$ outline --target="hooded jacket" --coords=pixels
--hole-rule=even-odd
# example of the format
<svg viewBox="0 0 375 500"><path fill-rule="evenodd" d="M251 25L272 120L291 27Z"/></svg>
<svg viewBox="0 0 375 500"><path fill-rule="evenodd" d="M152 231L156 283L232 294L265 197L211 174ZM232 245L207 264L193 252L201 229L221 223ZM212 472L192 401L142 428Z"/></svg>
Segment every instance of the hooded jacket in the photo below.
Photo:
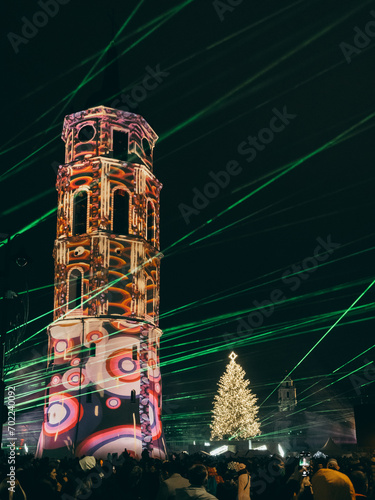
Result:
<svg viewBox="0 0 375 500"><path fill-rule="evenodd" d="M355 500L355 491L353 485L348 477L340 472L332 469L322 468L312 477L312 485L314 497L314 500Z"/></svg>

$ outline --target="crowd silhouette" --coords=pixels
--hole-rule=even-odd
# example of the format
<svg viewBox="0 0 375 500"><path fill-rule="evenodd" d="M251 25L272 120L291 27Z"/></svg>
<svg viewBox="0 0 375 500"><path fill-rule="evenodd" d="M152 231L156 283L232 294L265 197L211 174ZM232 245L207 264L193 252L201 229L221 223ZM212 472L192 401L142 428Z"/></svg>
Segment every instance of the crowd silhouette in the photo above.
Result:
<svg viewBox="0 0 375 500"><path fill-rule="evenodd" d="M164 500L264 500L290 500L294 499L335 500L352 500L356 498L364 498L375 500L375 454L367 453L353 454L349 456L313 458L309 467L300 466L298 457L282 457L278 455L243 458L238 457L226 458L222 456L214 457L204 454L171 454L168 460L163 461L149 457L147 452L143 452L141 459L137 460L125 450L120 456L110 455L104 460L91 457L55 459L47 458L36 459L33 455L16 456L15 475L11 475L7 456L2 454L0 468L1 474L0 499L25 500L85 500L89 499Z"/></svg>

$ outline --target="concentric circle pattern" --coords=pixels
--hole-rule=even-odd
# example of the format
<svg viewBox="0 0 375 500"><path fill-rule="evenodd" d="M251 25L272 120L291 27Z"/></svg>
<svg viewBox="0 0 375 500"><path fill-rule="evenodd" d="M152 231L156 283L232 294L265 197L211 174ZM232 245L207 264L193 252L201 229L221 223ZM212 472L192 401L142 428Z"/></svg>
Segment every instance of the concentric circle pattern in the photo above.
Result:
<svg viewBox="0 0 375 500"><path fill-rule="evenodd" d="M80 419L81 421L83 414L83 407L78 403L77 399L66 393L51 395L47 411L47 422L44 423L44 430L47 436L55 436L57 431L61 439L62 434L67 432L75 426Z"/></svg>
<svg viewBox="0 0 375 500"><path fill-rule="evenodd" d="M119 398L115 397L110 397L112 398L108 398L106 402L106 406L110 409L115 409L119 408L121 404L121 400Z"/></svg>
<svg viewBox="0 0 375 500"><path fill-rule="evenodd" d="M102 332L98 330L93 330L86 335L86 340L88 344L95 343L95 344L100 343L104 336L103 332Z"/></svg>
<svg viewBox="0 0 375 500"><path fill-rule="evenodd" d="M64 373L62 379L62 383L67 390L78 390L81 386L81 389L85 388L88 384L89 380L86 373L86 370L77 368L73 368ZM81 379L81 384L79 383Z"/></svg>
<svg viewBox="0 0 375 500"><path fill-rule="evenodd" d="M140 375L139 364L138 360L132 360L132 351L128 349L120 349L113 352L108 358L106 362L106 368L108 372L111 377L116 378L121 382L134 382L140 380Z"/></svg>
<svg viewBox="0 0 375 500"><path fill-rule="evenodd" d="M108 395L121 397L130 398L133 390L139 396L140 386L140 367L138 359L133 359L134 347L138 347L134 338L126 336L117 336L113 338L109 338L105 344L99 343L97 346L95 356L90 357L86 364L86 372L92 384L96 385L96 390L101 389L108 391Z"/></svg>
<svg viewBox="0 0 375 500"><path fill-rule="evenodd" d="M55 386L59 384L60 384L61 380L61 377L58 375L54 375L51 380L51 385Z"/></svg>

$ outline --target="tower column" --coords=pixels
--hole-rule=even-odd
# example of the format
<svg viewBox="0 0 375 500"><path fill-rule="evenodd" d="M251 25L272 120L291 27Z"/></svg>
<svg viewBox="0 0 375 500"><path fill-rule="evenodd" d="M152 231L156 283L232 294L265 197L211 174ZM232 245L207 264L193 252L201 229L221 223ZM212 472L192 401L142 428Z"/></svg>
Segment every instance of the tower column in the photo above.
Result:
<svg viewBox="0 0 375 500"><path fill-rule="evenodd" d="M108 452L121 454L125 448L135 456L140 456L142 450L148 450L151 455L163 457L165 453L161 424L161 382L159 354L161 332L158 327L160 250L159 239L159 202L161 185L152 172L153 148L158 137L142 117L131 113L100 106L66 116L62 136L66 146L66 163L59 167L56 186L58 191L57 235L54 252L55 266L54 320L48 329L48 385L46 391L45 416L38 446L38 456L92 455L105 458Z"/></svg>

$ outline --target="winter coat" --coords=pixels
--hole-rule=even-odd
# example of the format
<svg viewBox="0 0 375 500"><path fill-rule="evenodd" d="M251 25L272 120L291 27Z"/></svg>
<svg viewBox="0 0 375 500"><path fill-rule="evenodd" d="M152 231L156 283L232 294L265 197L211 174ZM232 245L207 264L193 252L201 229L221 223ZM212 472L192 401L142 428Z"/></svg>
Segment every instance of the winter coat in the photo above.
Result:
<svg viewBox="0 0 375 500"><path fill-rule="evenodd" d="M176 495L176 489L186 487L190 485L190 482L179 474L178 473L174 473L160 485L157 500L174 500Z"/></svg>
<svg viewBox="0 0 375 500"><path fill-rule="evenodd" d="M217 500L217 498L209 493L207 491L204 486L187 486L189 487L181 488L176 490L176 500Z"/></svg>
<svg viewBox="0 0 375 500"><path fill-rule="evenodd" d="M312 485L314 496L314 500L355 500L355 490L349 478L340 472L332 469L322 468L312 477Z"/></svg>
<svg viewBox="0 0 375 500"><path fill-rule="evenodd" d="M250 500L250 475L246 470L246 472L239 475L238 480L238 500Z"/></svg>

